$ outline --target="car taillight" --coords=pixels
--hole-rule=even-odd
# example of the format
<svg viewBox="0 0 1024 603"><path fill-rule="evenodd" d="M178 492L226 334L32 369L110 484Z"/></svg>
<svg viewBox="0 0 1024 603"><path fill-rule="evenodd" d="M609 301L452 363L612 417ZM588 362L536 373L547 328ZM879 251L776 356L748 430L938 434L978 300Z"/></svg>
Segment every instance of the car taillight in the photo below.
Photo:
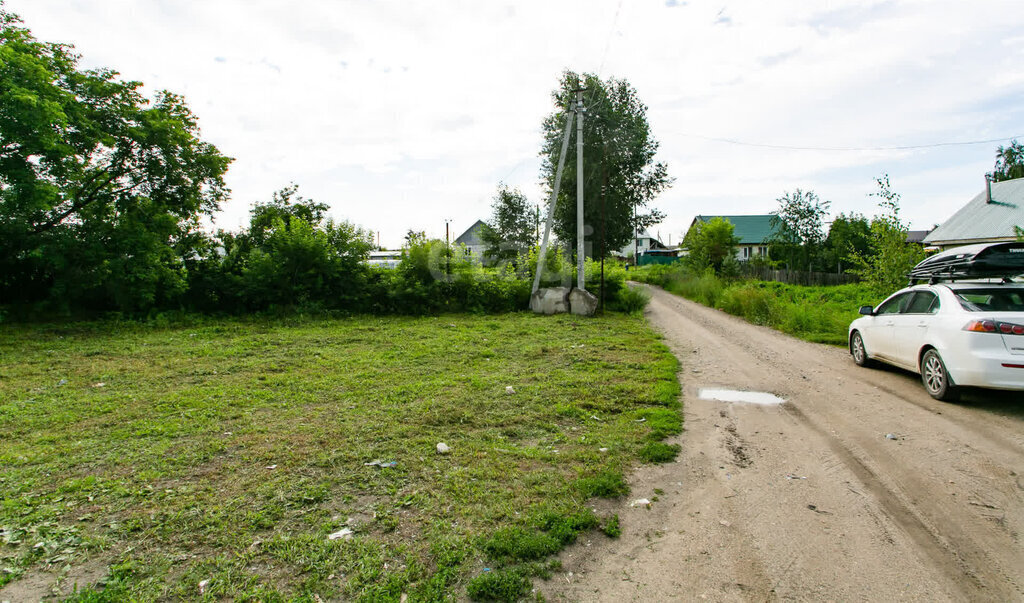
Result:
<svg viewBox="0 0 1024 603"><path fill-rule="evenodd" d="M989 333L998 333L1010 335L1024 335L1024 325L990 320L976 320L968 323L963 330L967 331Z"/></svg>

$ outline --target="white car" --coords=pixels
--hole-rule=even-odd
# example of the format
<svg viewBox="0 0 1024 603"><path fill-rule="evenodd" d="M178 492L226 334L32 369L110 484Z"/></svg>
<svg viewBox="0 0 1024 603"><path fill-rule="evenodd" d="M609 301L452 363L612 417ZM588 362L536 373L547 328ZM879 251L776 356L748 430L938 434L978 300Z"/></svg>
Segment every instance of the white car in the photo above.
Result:
<svg viewBox="0 0 1024 603"><path fill-rule="evenodd" d="M940 282L911 286L896 292L876 307L865 306L860 309L861 317L853 321L849 328L849 348L854 361L862 367L876 360L919 373L925 388L932 397L941 400L956 400L959 395L958 387L965 386L1024 391L1024 284L988 278L988 282Z"/></svg>

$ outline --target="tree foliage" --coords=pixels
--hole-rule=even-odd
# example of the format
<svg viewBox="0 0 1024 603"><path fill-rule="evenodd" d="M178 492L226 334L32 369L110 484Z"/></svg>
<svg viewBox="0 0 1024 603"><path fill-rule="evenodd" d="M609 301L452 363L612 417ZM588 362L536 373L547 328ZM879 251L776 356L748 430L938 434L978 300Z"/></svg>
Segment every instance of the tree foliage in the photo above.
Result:
<svg viewBox="0 0 1024 603"><path fill-rule="evenodd" d="M665 216L659 211L649 207L649 203L672 183L666 165L655 160L658 144L653 137L646 116L647 107L639 100L636 90L625 80L608 79L603 81L598 76L567 71L563 74L559 87L552 95L556 108L543 122L544 144L541 153L543 160L541 175L549 190L553 188L567 113L575 107L576 89L583 87L585 111L583 135L584 147L584 174L577 174L575 158L567 158L554 214L554 229L559 239L576 250L576 184L578 177L584 180L585 236L592 245L591 256L621 248L634 239L637 232L660 222ZM570 136L569 152L575 149L576 129L575 123Z"/></svg>
<svg viewBox="0 0 1024 603"><path fill-rule="evenodd" d="M772 224L774 232L770 240L769 254L774 260L785 262L790 269L811 271L820 261L820 255L825 237L825 233L823 223L831 202L821 200L815 192L798 189L788 192L778 199L779 209L773 213Z"/></svg>
<svg viewBox="0 0 1024 603"><path fill-rule="evenodd" d="M855 213L848 214L839 214L830 225L829 231L824 243L823 262L825 267L830 270L834 267L839 274L852 267L847 258L854 253L865 255L869 253L871 232L870 223L865 216Z"/></svg>
<svg viewBox="0 0 1024 603"><path fill-rule="evenodd" d="M875 179L879 190L871 195L878 197L882 212L871 220L869 248L869 253L853 252L848 259L857 267L849 271L859 276L864 283L881 294L888 294L906 285L908 272L927 255L919 245L907 242L907 235L909 228L899 217L899 209L900 195L892 190L887 174Z"/></svg>
<svg viewBox="0 0 1024 603"><path fill-rule="evenodd" d="M1024 145L1014 140L1006 147L1001 146L997 148L996 159L996 163L993 171L989 174L993 181L997 182L1007 180L1019 178L1024 178Z"/></svg>
<svg viewBox="0 0 1024 603"><path fill-rule="evenodd" d="M722 273L723 267L728 260L735 258L736 247L740 239L734 235L734 225L729 221L721 217L716 217L708 221L697 221L690 229L684 238L683 245L688 251L688 262L699 269L710 267L718 274Z"/></svg>
<svg viewBox="0 0 1024 603"><path fill-rule="evenodd" d="M527 197L517 188L511 189L506 185L500 184L492 203L492 215L490 221L486 223L481 234L485 247L484 255L491 262L516 262L536 244L538 223L537 207L528 202Z"/></svg>
<svg viewBox="0 0 1024 603"><path fill-rule="evenodd" d="M50 301L63 306L116 307L133 311L178 296L184 289L183 246L192 239L202 216L211 214L228 193L222 178L231 160L200 138L196 119L182 97L163 90L151 101L140 94L141 82L119 80L117 72L107 69L81 70L71 46L37 41L16 16L0 10L0 276L0 291L5 299L24 302Z"/></svg>

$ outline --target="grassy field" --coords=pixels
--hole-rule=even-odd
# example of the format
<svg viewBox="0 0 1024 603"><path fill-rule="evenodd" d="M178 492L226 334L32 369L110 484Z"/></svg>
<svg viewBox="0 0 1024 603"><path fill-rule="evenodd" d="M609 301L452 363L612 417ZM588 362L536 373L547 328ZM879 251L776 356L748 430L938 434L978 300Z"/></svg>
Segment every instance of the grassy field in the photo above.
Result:
<svg viewBox="0 0 1024 603"><path fill-rule="evenodd" d="M584 530L601 528L614 536L618 517L594 517L585 504L588 497L624 495L623 474L642 457L661 461L674 455L657 441L681 429L675 359L640 319L615 314L596 319L510 314L477 317L239 320L202 319L186 324L99 323L3 327L0 342L0 598L16 600L11 590L58 579L60 591L74 601L166 600L315 601L332 599L433 601L462 597L509 599L529 592L529 579L550 574L550 556ZM451 451L441 455L435 447L443 441Z"/></svg>

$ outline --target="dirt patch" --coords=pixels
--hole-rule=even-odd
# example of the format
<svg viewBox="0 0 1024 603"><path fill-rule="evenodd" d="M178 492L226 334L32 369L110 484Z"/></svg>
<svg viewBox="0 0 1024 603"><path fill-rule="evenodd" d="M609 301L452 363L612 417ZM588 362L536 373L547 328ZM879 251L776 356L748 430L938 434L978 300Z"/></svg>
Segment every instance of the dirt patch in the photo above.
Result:
<svg viewBox="0 0 1024 603"><path fill-rule="evenodd" d="M562 553L563 573L535 586L553 601L754 600L937 600L1007 601L1024 599L1024 552L1019 539L1024 526L1024 492L1018 472L1024 465L1024 408L1004 394L972 391L961 405L936 402L925 394L916 376L899 371L856 368L845 349L806 343L653 289L647 316L682 362L685 432L673 440L684 447L676 464L640 467L630 479L631 495L606 509L620 515L623 533L616 541L597 534ZM698 399L699 390L711 387L774 393L786 401L772 406ZM630 507L630 501L644 497L654 500L650 508Z"/></svg>
<svg viewBox="0 0 1024 603"><path fill-rule="evenodd" d="M57 601L71 594L75 588L82 589L96 583L106 575L109 559L103 558L84 560L80 563L67 565L60 569L33 569L16 581L0 588L0 601L20 602Z"/></svg>

